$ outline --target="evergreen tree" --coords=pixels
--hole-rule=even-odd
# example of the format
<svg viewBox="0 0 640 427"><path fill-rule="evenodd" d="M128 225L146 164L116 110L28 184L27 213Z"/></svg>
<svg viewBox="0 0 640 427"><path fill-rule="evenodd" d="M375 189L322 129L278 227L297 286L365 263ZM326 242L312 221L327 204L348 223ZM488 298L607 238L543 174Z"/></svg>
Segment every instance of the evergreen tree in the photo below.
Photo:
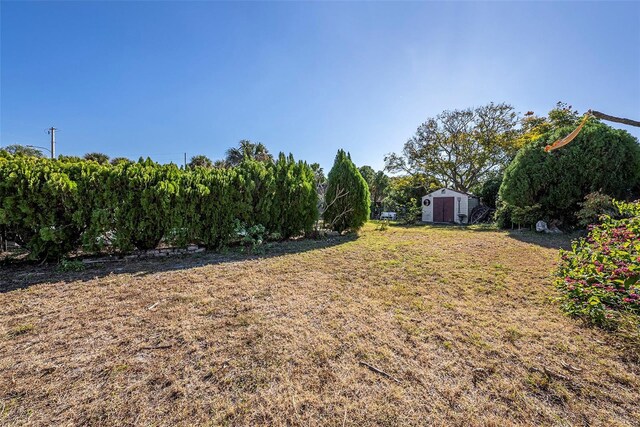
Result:
<svg viewBox="0 0 640 427"><path fill-rule="evenodd" d="M326 193L326 209L324 213L324 221L331 229L341 232L347 230L357 230L368 220L370 213L370 193L366 182L351 159L350 154L341 149L337 154L332 168L328 176L328 185Z"/></svg>
<svg viewBox="0 0 640 427"><path fill-rule="evenodd" d="M640 185L640 148L637 139L624 130L614 129L594 119L590 120L571 143L561 149L548 153L544 151L544 147L571 132L576 126L560 127L522 148L512 163L507 167L499 192L503 204L501 210L506 212L511 211L513 220L517 223L529 225L539 219L554 220L561 220L569 224L576 223L575 213L587 194L598 191L618 199L632 198Z"/></svg>

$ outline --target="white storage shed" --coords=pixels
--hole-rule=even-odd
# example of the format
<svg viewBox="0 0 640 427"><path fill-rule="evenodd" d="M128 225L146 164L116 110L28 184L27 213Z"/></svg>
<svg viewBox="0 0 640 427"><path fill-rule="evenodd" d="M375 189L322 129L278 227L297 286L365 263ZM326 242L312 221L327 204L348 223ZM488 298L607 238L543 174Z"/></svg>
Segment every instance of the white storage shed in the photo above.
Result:
<svg viewBox="0 0 640 427"><path fill-rule="evenodd" d="M455 223L464 224L468 223L469 217L472 210L479 205L479 198L470 194L453 190L446 188L442 188L422 197L422 222L447 223Z"/></svg>

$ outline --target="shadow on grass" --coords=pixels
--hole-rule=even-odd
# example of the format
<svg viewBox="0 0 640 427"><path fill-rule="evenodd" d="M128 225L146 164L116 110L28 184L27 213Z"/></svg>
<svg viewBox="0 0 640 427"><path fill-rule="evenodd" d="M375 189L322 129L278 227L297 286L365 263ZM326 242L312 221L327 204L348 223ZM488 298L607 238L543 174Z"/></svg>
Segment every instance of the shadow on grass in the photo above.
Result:
<svg viewBox="0 0 640 427"><path fill-rule="evenodd" d="M114 258L103 263L88 264L84 270L75 272L62 272L58 270L58 264L52 263L39 265L29 264L19 264L0 267L0 294L44 283L87 281L107 276L111 274L132 274L137 277L163 272L182 270L231 262L264 259L331 247L353 241L359 237L355 234L332 237L321 240L304 239L266 244L264 253L249 254L241 252L240 248L233 248L225 252L208 251L203 253L179 255L164 257L139 258L135 259Z"/></svg>
<svg viewBox="0 0 640 427"><path fill-rule="evenodd" d="M389 225L395 228L404 228L406 229L427 227L433 229L444 229L454 231L493 232L505 233L509 237L522 242L536 245L552 249L570 249L572 241L584 236L584 232L579 231L570 233L554 234L539 233L528 229L514 230L508 230L501 229L493 224L483 224L465 225L437 223L421 223L410 225L395 223Z"/></svg>
<svg viewBox="0 0 640 427"><path fill-rule="evenodd" d="M577 239L583 236L583 233L577 232L562 234L549 234L528 230L508 230L507 234L509 237L519 241L553 249L563 249L567 250L571 248L572 241Z"/></svg>

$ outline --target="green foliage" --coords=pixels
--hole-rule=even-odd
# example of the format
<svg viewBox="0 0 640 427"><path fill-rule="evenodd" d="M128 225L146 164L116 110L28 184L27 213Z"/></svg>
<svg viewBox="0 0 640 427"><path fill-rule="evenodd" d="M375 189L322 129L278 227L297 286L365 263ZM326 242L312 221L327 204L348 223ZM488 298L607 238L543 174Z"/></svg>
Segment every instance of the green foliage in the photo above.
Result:
<svg viewBox="0 0 640 427"><path fill-rule="evenodd" d="M384 211L393 211L397 212L402 210L411 199L421 200L422 196L442 187L441 183L423 174L418 174L414 175L409 175L393 177L389 178L389 185L386 190L386 196L383 201Z"/></svg>
<svg viewBox="0 0 640 427"><path fill-rule="evenodd" d="M391 172L404 172L412 175L423 174L454 190L466 192L483 181L490 175L500 171L510 162L519 147L517 143L518 132L518 117L511 105L490 103L486 105L471 109L445 111L434 118L430 118L418 127L415 135L405 143L402 153L398 154L392 153L385 157L385 169Z"/></svg>
<svg viewBox="0 0 640 427"><path fill-rule="evenodd" d="M503 202L521 210L531 210L534 206L539 205L540 215L537 219L556 219L568 224L574 224L577 220L575 213L587 194L597 191L601 191L619 199L627 199L640 185L640 147L637 140L626 131L614 129L597 121L591 119L571 143L560 149L547 153L543 150L544 146L570 133L575 127L561 127L522 148L512 163L507 167L499 193ZM533 218L527 220L535 222Z"/></svg>
<svg viewBox="0 0 640 427"><path fill-rule="evenodd" d="M597 223L602 215L607 215L611 216L615 215L616 211L613 204L613 199L607 195L599 192L594 192L585 196L584 202L580 203L581 209L575 214L578 219L578 224L583 227L586 227L590 224Z"/></svg>
<svg viewBox="0 0 640 427"><path fill-rule="evenodd" d="M139 249L144 250L155 248L168 231L172 228L174 208L179 202L179 194L180 170L173 164L161 166L148 159L142 162L117 166L110 175L107 184L108 195L117 196L106 201L114 207L115 246L124 251L130 250L132 245Z"/></svg>
<svg viewBox="0 0 640 427"><path fill-rule="evenodd" d="M267 236L266 229L263 225L259 224L249 226L237 220L235 220L234 232L237 239L238 238L241 244L251 252L256 252L258 248L262 248Z"/></svg>
<svg viewBox="0 0 640 427"><path fill-rule="evenodd" d="M100 164L105 164L109 162L109 156L103 153L95 152L91 153L88 153L84 155L84 159L90 161L94 161Z"/></svg>
<svg viewBox="0 0 640 427"><path fill-rule="evenodd" d="M364 179L367 183L370 192L371 204L371 217L374 218L378 217L382 211L382 204L387 193L390 183L390 178L382 171L377 172L369 166L364 165L358 169Z"/></svg>
<svg viewBox="0 0 640 427"><path fill-rule="evenodd" d="M83 229L83 224L79 217L82 202L78 193L79 189L76 180L79 170L71 164L55 162L47 159L19 155L6 158L0 156L0 226L20 244L26 247L30 252L30 257L36 259L52 258L57 259L77 246Z"/></svg>
<svg viewBox="0 0 640 427"><path fill-rule="evenodd" d="M501 184L503 179L502 174L496 174L490 177L478 186L472 189L472 193L480 197L483 204L493 209L497 208L498 195Z"/></svg>
<svg viewBox="0 0 640 427"><path fill-rule="evenodd" d="M162 240L182 246L192 242L218 249L234 240L234 221L238 220L249 227L262 223L267 234L276 238L286 238L310 232L317 217L317 196L313 171L307 164L281 154L275 164L246 159L236 167L182 170L175 165L159 165L148 159L136 163L124 162L113 165L81 160L54 161L32 157L15 156L5 153L0 158L0 227L28 250L32 259L59 259L82 244L86 252L98 252L107 248L121 252L155 248Z"/></svg>
<svg viewBox="0 0 640 427"><path fill-rule="evenodd" d="M494 215L494 219L498 228L508 228L514 226L513 215L514 206L504 203L498 195L496 203L496 211Z"/></svg>
<svg viewBox="0 0 640 427"><path fill-rule="evenodd" d="M548 117L541 116L537 116L531 111L525 114L520 123L521 125L520 134L515 145L519 148L527 145L532 142L537 140L552 131L561 127L574 126L578 125L579 119L578 112L569 105L562 102L558 102L555 108L548 113Z"/></svg>
<svg viewBox="0 0 640 427"><path fill-rule="evenodd" d="M327 207L324 213L324 220L328 227L336 231L342 232L346 230L357 230L365 224L370 214L370 194L367 184L352 161L349 154L341 149L337 154L332 168L328 176L328 184L325 198Z"/></svg>
<svg viewBox="0 0 640 427"><path fill-rule="evenodd" d="M39 149L35 147L25 146L17 144L13 144L2 148L0 150L12 155L16 155L36 157L42 158L44 156L43 152Z"/></svg>
<svg viewBox="0 0 640 427"><path fill-rule="evenodd" d="M115 157L110 160L110 164L116 166L122 163L131 163L133 162L129 159L125 157Z"/></svg>
<svg viewBox="0 0 640 427"><path fill-rule="evenodd" d="M562 260L557 275L556 285L560 291L563 310L568 314L580 317L599 326L613 328L617 327L620 321L628 321L629 315L633 316L637 333L640 325L640 201L633 203L613 202L622 218L617 219L604 215L602 224L591 227L587 238L574 242L571 251L561 251Z"/></svg>
<svg viewBox="0 0 640 427"><path fill-rule="evenodd" d="M189 164L188 162L187 167L191 169L195 169L197 167L211 168L213 167L213 163L207 156L203 155L196 155L191 158Z"/></svg>
<svg viewBox="0 0 640 427"><path fill-rule="evenodd" d="M85 265L79 260L61 259L57 267L57 271L62 272L77 272L85 270Z"/></svg>
<svg viewBox="0 0 640 427"><path fill-rule="evenodd" d="M419 221L421 216L422 210L418 202L415 198L411 198L402 208L403 213L402 216L402 222L407 225L411 225L415 224Z"/></svg>
<svg viewBox="0 0 640 427"><path fill-rule="evenodd" d="M265 145L261 143L254 143L248 140L241 140L238 145L238 147L228 149L226 153L225 163L230 166L237 166L246 159L255 160L261 162L269 163L273 162L273 157L269 152Z"/></svg>

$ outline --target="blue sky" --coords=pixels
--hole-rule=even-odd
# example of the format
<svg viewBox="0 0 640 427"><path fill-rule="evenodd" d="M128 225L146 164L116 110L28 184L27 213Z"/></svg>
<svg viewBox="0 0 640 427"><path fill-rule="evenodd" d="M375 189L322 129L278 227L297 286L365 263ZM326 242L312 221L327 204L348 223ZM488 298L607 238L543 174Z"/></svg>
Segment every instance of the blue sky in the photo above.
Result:
<svg viewBox="0 0 640 427"><path fill-rule="evenodd" d="M83 2L1 2L0 145L19 144L47 145L48 137L43 129L53 125L59 128L57 153L77 156L92 151L133 158L150 155L156 161L181 163L184 155L204 154L216 160L241 139L263 142L273 152L292 152L296 158L321 163L328 170L339 147L350 151L356 164L382 168L385 152L398 151L423 120L444 110L481 105L491 101L511 103L519 112L545 113L561 99L583 112L590 108L614 115L640 120L640 2L591 2L355 3ZM638 129L621 126L640 137Z"/></svg>

